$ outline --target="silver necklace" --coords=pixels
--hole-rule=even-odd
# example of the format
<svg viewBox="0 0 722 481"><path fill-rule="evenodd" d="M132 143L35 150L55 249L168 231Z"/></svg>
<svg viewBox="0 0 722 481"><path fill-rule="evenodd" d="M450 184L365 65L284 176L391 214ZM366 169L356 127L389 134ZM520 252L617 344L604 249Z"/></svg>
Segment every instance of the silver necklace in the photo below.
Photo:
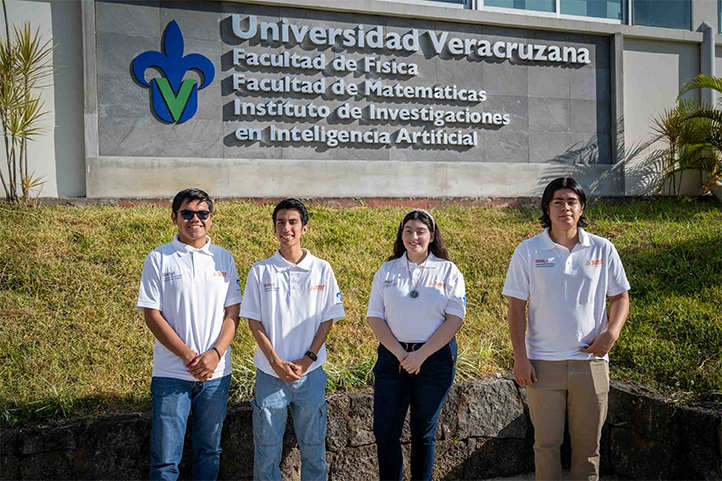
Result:
<svg viewBox="0 0 722 481"><path fill-rule="evenodd" d="M422 269L418 279L417 279L416 283L411 291L410 290L409 296L413 299L417 298L419 294L417 290L420 281L423 276L427 261L428 261L428 254L425 260L422 265ZM411 281L413 284L413 278L411 274L408 258L407 255L407 270Z"/></svg>

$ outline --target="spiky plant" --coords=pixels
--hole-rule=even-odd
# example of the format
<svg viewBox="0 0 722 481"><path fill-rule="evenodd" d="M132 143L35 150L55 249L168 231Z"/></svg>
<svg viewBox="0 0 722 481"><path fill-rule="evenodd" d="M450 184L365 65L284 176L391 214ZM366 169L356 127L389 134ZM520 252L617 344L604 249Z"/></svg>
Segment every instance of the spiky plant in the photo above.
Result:
<svg viewBox="0 0 722 481"><path fill-rule="evenodd" d="M32 32L29 22L20 27L12 26L13 39L7 15L6 0L2 0L2 5L5 18L5 38L0 40L0 122L3 133L7 166L7 180L0 171L0 177L6 196L7 202L13 204L28 204L32 202L32 191L39 192L44 182L30 171L28 159L28 141L33 139L44 131L40 121L47 112L43 110L43 103L38 89L44 87L52 75L51 54L53 47L51 41L43 41L39 28Z"/></svg>

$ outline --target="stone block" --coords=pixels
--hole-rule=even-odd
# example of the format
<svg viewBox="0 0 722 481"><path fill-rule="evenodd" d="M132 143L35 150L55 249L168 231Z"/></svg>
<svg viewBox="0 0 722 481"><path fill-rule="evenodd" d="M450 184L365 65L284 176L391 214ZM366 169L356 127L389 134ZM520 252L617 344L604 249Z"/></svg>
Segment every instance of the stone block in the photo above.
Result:
<svg viewBox="0 0 722 481"><path fill-rule="evenodd" d="M525 471L525 449L524 440L518 439L475 438L469 440L469 457L465 466L463 480L476 480L517 475Z"/></svg>
<svg viewBox="0 0 722 481"><path fill-rule="evenodd" d="M527 97L529 90L529 83L528 72L529 68L526 64L516 63L512 63L508 61L488 60L488 65L485 65L483 72L483 89L486 90L488 97L503 95L506 96L516 96Z"/></svg>
<svg viewBox="0 0 722 481"><path fill-rule="evenodd" d="M174 20L177 22L185 39L217 40L220 36L220 20L221 4L216 2L169 1L165 0L160 2L160 18L161 28L165 29L170 22Z"/></svg>
<svg viewBox="0 0 722 481"><path fill-rule="evenodd" d="M157 51L162 52L162 42L160 36L131 36L118 33L100 33L96 34L96 46L97 54L96 71L98 76L117 76L128 75L128 89L137 87L132 75L132 63L137 56L147 51ZM145 73L145 80L158 76L154 68L148 68Z"/></svg>
<svg viewBox="0 0 722 481"><path fill-rule="evenodd" d="M373 433L373 395L369 394L357 394L349 396L350 400L350 414L348 423L349 441L349 445L354 447L373 444L375 443L375 437Z"/></svg>
<svg viewBox="0 0 722 481"><path fill-rule="evenodd" d="M569 99L570 93L570 69L556 64L538 64L528 66L528 93L530 97L565 99Z"/></svg>
<svg viewBox="0 0 722 481"><path fill-rule="evenodd" d="M161 30L159 4L158 0L145 0L111 1L95 1L96 32L106 32L121 33L138 36L160 36Z"/></svg>
<svg viewBox="0 0 722 481"><path fill-rule="evenodd" d="M18 448L18 437L19 431L16 429L2 429L0 432L0 455L4 456L11 455L16 455Z"/></svg>
<svg viewBox="0 0 722 481"><path fill-rule="evenodd" d="M483 131L481 136L484 152L484 162L491 162L525 163L529 162L530 149L529 144L529 132L522 130L507 130L507 128L503 128L497 131Z"/></svg>
<svg viewBox="0 0 722 481"><path fill-rule="evenodd" d="M569 132L571 119L570 110L570 101L566 99L542 98L529 98L529 131L559 132Z"/></svg>
<svg viewBox="0 0 722 481"><path fill-rule="evenodd" d="M529 126L529 99L525 96L518 96L490 95L484 103L480 104L479 109L487 112L507 114L510 116L510 123L502 127L496 127L500 130L527 130Z"/></svg>
<svg viewBox="0 0 722 481"><path fill-rule="evenodd" d="M588 100L571 100L570 103L571 132L595 132L601 134L609 132L610 128L609 106L608 102L600 102Z"/></svg>
<svg viewBox="0 0 722 481"><path fill-rule="evenodd" d="M144 117L149 118L152 116L150 106L151 89L133 81L129 75L99 75L97 84L99 115L107 117L116 117L137 118Z"/></svg>
<svg viewBox="0 0 722 481"><path fill-rule="evenodd" d="M252 479L253 475L254 446L253 441L253 411L250 402L244 402L239 405L229 406L223 429L221 441L223 451L221 456L219 477L223 479Z"/></svg>
<svg viewBox="0 0 722 481"><path fill-rule="evenodd" d="M16 456L8 456L2 455L0 458L0 480L5 481L16 480L21 478L21 473L20 462Z"/></svg>
<svg viewBox="0 0 722 481"><path fill-rule="evenodd" d="M56 451L42 452L23 457L20 461L20 479L45 480L56 480L75 479L76 477L73 471L71 459L74 454L72 450L58 450Z"/></svg>
<svg viewBox="0 0 722 481"><path fill-rule="evenodd" d="M637 431L644 437L661 440L672 446L678 446L680 441L680 428L681 424L676 406L665 402L660 398L650 395L640 388L629 384L616 382L610 390L608 422L613 426L628 427Z"/></svg>
<svg viewBox="0 0 722 481"><path fill-rule="evenodd" d="M154 141L161 141L163 154L166 157L220 158L223 154L223 126L221 120L207 120L195 118L183 123L164 126L161 130L161 136Z"/></svg>
<svg viewBox="0 0 722 481"><path fill-rule="evenodd" d="M527 432L527 419L524 413L524 408L515 385L513 381L503 380L494 380L490 381L474 381L463 386L460 395L457 438L462 439L470 437L491 437L524 439Z"/></svg>
<svg viewBox="0 0 722 481"><path fill-rule="evenodd" d="M722 431L722 414L719 412L697 409L684 408L679 410L679 421L681 432L681 438L680 443L684 452L687 453L687 459L683 471L691 477L696 477L700 479L722 479L722 440L719 435Z"/></svg>
<svg viewBox="0 0 722 481"><path fill-rule="evenodd" d="M376 445L366 445L357 447L350 447L340 452L335 456L333 461L329 466L329 481L374 481L378 479L378 462Z"/></svg>
<svg viewBox="0 0 722 481"><path fill-rule="evenodd" d="M530 163L546 163L551 161L563 159L564 155L572 145L570 132L551 132L533 131L529 133L529 144L535 148L530 149Z"/></svg>
<svg viewBox="0 0 722 481"><path fill-rule="evenodd" d="M608 102L610 98L610 71L607 69L596 69L590 66L589 66L570 72L570 98L574 100L589 100L604 101Z"/></svg>
<svg viewBox="0 0 722 481"><path fill-rule="evenodd" d="M668 444L662 441L648 438L636 431L624 428L612 427L610 434L610 448L609 457L613 471L618 474L635 479L672 479L672 462L675 456L675 450Z"/></svg>
<svg viewBox="0 0 722 481"><path fill-rule="evenodd" d="M300 452L298 447L289 447L284 447L280 467L282 478L283 480L296 481L301 481L301 461Z"/></svg>
<svg viewBox="0 0 722 481"><path fill-rule="evenodd" d="M130 414L120 418L108 416L97 419L88 419L85 423L85 427L78 436L77 447L72 459L74 476L87 479L139 479L145 476L148 471L149 464L148 457L151 428L151 420L149 415L134 415Z"/></svg>
<svg viewBox="0 0 722 481"><path fill-rule="evenodd" d="M150 117L137 119L118 117L98 116L98 139L100 156L150 156L161 157L163 150L162 140L164 125L155 119Z"/></svg>
<svg viewBox="0 0 722 481"><path fill-rule="evenodd" d="M469 445L467 440L463 440L449 439L451 440L437 441L436 448L436 457L434 465L434 478L448 481L465 479L465 467L469 454Z"/></svg>
<svg viewBox="0 0 722 481"><path fill-rule="evenodd" d="M458 414L461 386L457 384L454 384L448 394L440 414L437 429L437 440L449 440L454 438L456 434L458 422Z"/></svg>
<svg viewBox="0 0 722 481"><path fill-rule="evenodd" d="M344 394L335 394L327 398L328 409L326 442L327 450L334 452L338 452L347 446L349 441L349 424L350 408L351 404L348 396Z"/></svg>
<svg viewBox="0 0 722 481"><path fill-rule="evenodd" d="M17 440L19 447L19 454L24 457L41 453L56 452L64 450L73 450L77 448L76 438L82 428L77 422L73 424L57 427L42 429L36 429L20 431Z"/></svg>

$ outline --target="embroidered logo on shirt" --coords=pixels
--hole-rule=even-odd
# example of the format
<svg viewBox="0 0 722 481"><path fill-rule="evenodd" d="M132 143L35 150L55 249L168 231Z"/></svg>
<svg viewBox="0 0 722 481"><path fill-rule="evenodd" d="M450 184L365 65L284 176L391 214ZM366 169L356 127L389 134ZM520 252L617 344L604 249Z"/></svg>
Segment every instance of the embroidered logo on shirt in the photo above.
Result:
<svg viewBox="0 0 722 481"><path fill-rule="evenodd" d="M325 287L325 284L320 284L322 285L312 285L309 290L310 292L317 291L324 291Z"/></svg>
<svg viewBox="0 0 722 481"><path fill-rule="evenodd" d="M165 272L162 274L164 282L170 282L168 281L178 280L182 278L181 274L174 271L167 271L169 272Z"/></svg>
<svg viewBox="0 0 722 481"><path fill-rule="evenodd" d="M225 278L227 275L227 273L222 271L215 271L212 276L213 277L221 277Z"/></svg>
<svg viewBox="0 0 722 481"><path fill-rule="evenodd" d="M341 301L342 303L342 297L340 292L337 292L336 297L340 303Z"/></svg>
<svg viewBox="0 0 722 481"><path fill-rule="evenodd" d="M587 260L586 262L586 266L592 266L601 267L603 263L603 259L600 259L596 260Z"/></svg>
<svg viewBox="0 0 722 481"><path fill-rule="evenodd" d="M264 283L264 292L277 292L279 291L279 287L277 284L273 283Z"/></svg>
<svg viewBox="0 0 722 481"><path fill-rule="evenodd" d="M390 279L392 280L384 280L384 288L396 286L396 280L394 279Z"/></svg>
<svg viewBox="0 0 722 481"><path fill-rule="evenodd" d="M443 288L445 285L445 283L439 282L429 281L429 284L428 282L427 287L438 287Z"/></svg>
<svg viewBox="0 0 722 481"><path fill-rule="evenodd" d="M466 296L463 296L463 306L466 306Z"/></svg>
<svg viewBox="0 0 722 481"><path fill-rule="evenodd" d="M555 267L556 265L556 260L553 258L543 258L539 259L535 259L535 268L540 268Z"/></svg>

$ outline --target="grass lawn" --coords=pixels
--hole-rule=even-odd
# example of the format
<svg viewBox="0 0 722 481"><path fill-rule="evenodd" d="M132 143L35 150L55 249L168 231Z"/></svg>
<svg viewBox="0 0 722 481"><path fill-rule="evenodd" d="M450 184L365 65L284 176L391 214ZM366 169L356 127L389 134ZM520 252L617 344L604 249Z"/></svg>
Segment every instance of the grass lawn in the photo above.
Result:
<svg viewBox="0 0 722 481"><path fill-rule="evenodd" d="M21 209L0 205L0 237L5 245L0 261L0 423L13 424L48 416L149 409L153 337L134 307L143 260L150 250L170 240L175 232L167 209L149 206L132 208L47 206L36 209ZM666 393L690 393L721 402L722 392L722 207L711 200L658 199L588 208L589 231L611 239L619 250L632 286L630 318L611 354L612 377L636 382ZM509 373L513 360L506 322L506 301L501 292L510 256L518 242L539 232L537 209L497 209L453 207L434 210L452 256L466 279L468 316L459 334L458 381ZM398 222L406 208L334 208L312 205L310 227L302 243L316 255L331 262L342 291L347 318L335 325L327 341L329 389L348 389L371 384L376 343L364 317L373 274L390 253ZM270 218L273 206L236 202L218 203L210 237L233 254L243 283L251 263L272 255L276 246ZM243 320L232 346L234 367L231 400L247 399L252 395L254 342Z"/></svg>

